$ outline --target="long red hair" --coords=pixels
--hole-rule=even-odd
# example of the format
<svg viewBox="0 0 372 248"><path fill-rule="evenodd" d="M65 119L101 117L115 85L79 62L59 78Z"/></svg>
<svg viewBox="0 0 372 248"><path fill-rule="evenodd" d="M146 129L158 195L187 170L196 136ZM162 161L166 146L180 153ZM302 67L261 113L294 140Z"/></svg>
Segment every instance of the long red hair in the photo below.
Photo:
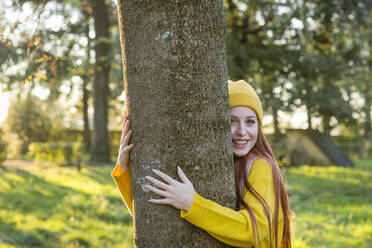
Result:
<svg viewBox="0 0 372 248"><path fill-rule="evenodd" d="M270 248L274 247L277 248L291 248L290 212L288 197L280 170L277 162L270 146L262 131L261 126L258 124L258 129L257 140L255 145L248 154L243 157L238 157L234 156L235 176L236 195L237 197L236 205L238 209L242 205L248 212L253 224L254 241L259 245L259 235L257 223L255 216L250 206L243 200L243 190L240 186L241 180L243 180L245 187L263 206L268 221L270 237ZM272 219L270 209L264 198L249 184L248 180L247 169L248 161L256 159L257 158L262 158L268 161L272 167L274 183L275 203L274 215ZM279 204L281 204L284 220L282 243L278 245L278 235L279 215ZM275 245L272 241L272 231L274 227L274 231Z"/></svg>

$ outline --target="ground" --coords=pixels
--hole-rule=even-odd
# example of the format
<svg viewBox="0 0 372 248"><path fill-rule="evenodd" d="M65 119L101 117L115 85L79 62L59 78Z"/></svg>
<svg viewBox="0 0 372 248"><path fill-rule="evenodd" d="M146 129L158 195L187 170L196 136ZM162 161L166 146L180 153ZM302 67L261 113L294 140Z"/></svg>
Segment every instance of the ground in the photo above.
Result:
<svg viewBox="0 0 372 248"><path fill-rule="evenodd" d="M8 161L0 169L0 248L19 247L43 247L47 248L64 247L132 247L133 241L132 219L124 205L110 173L114 165L98 166L84 166L80 172L74 167L59 167L51 165L39 165L23 161ZM333 248L353 247L364 248L372 248L372 160L361 160L356 162L356 168L305 166L287 169L284 174L287 182L291 205L293 213L295 234L295 247L304 248L316 247Z"/></svg>

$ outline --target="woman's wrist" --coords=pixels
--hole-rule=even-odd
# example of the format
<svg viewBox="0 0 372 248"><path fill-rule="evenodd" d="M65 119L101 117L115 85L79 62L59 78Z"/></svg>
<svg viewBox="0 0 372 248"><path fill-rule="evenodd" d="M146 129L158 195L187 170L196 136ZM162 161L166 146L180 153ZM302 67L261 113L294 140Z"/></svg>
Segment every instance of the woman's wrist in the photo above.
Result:
<svg viewBox="0 0 372 248"><path fill-rule="evenodd" d="M193 191L192 197L189 197L186 202L185 206L183 210L187 212L189 211L193 202L195 194L195 191Z"/></svg>
<svg viewBox="0 0 372 248"><path fill-rule="evenodd" d="M128 169L128 165L123 164L125 165L121 164L120 163L119 161L117 162L121 170L122 171L126 171L124 170Z"/></svg>

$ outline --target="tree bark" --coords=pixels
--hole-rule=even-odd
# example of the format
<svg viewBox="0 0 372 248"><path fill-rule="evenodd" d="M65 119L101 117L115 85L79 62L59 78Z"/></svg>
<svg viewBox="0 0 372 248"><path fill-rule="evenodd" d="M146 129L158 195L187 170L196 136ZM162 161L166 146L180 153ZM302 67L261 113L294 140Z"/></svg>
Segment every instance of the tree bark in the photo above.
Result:
<svg viewBox="0 0 372 248"><path fill-rule="evenodd" d="M311 130L312 128L312 117L311 110L309 106L307 106L307 117L308 127L307 129Z"/></svg>
<svg viewBox="0 0 372 248"><path fill-rule="evenodd" d="M366 140L370 140L372 136L371 133L371 122L372 124L371 117L371 105L366 105L365 108L366 119L365 123L364 132L364 137Z"/></svg>
<svg viewBox="0 0 372 248"><path fill-rule="evenodd" d="M368 84L370 83L366 83L365 100L364 110L366 118L365 120L364 129L364 139L369 140L371 139L371 122L372 124L371 117L371 113L372 99L372 95L370 92L371 89L370 88Z"/></svg>
<svg viewBox="0 0 372 248"><path fill-rule="evenodd" d="M330 123L330 118L332 117L328 116L323 116L322 121L323 129L323 133L330 135L331 128Z"/></svg>
<svg viewBox="0 0 372 248"><path fill-rule="evenodd" d="M279 140L277 139L281 136L281 132L279 126L279 122L278 118L279 120L278 113L278 108L275 104L273 105L272 106L273 121L274 125L274 140L277 141Z"/></svg>
<svg viewBox="0 0 372 248"><path fill-rule="evenodd" d="M84 144L84 148L85 152L90 152L91 148L91 135L89 125L88 110L88 106L89 92L87 88L88 81L88 77L83 77L83 100L82 98L83 104L83 113L84 127L83 134Z"/></svg>
<svg viewBox="0 0 372 248"><path fill-rule="evenodd" d="M153 175L150 169L157 168L177 179L177 166L181 167L193 183L196 191L203 196L228 207L233 207L235 203L234 177L232 157L224 41L223 42L224 25L223 1L202 0L198 1L186 1L172 0L168 1L154 0L150 1L120 0L118 5L121 40L126 101L133 132L132 141L134 148L131 153L131 171L133 192L135 247L228 247L204 232L179 217L180 212L172 207L149 204L148 199L157 197L148 192L144 187L146 175Z"/></svg>
<svg viewBox="0 0 372 248"><path fill-rule="evenodd" d="M371 129L372 122L371 113L372 99L371 88L368 81L367 83L366 83L365 98L364 96L365 100L364 110L365 114L364 133L364 147L363 158L367 158L371 150L371 145L372 139L371 141L372 136Z"/></svg>
<svg viewBox="0 0 372 248"><path fill-rule="evenodd" d="M85 28L85 36L87 37L88 41L87 47L86 49L87 55L85 65L85 71L83 75L82 74L83 82L82 88L83 94L82 100L83 104L83 116L84 128L83 132L84 148L85 152L89 153L91 150L91 133L89 123L88 105L89 95L89 91L87 86L91 79L90 66L90 62L91 56L90 58L91 44L92 42L90 37L89 36L89 28L90 18L89 14L85 11L83 12L86 20L85 23L86 27Z"/></svg>
<svg viewBox="0 0 372 248"><path fill-rule="evenodd" d="M100 162L110 162L110 155L108 135L107 124L108 100L109 91L108 84L108 80L110 68L108 57L110 47L109 24L109 7L105 2L105 0L96 0L92 2L95 34L95 48L94 87L94 111L93 134L93 139L91 153L91 161Z"/></svg>

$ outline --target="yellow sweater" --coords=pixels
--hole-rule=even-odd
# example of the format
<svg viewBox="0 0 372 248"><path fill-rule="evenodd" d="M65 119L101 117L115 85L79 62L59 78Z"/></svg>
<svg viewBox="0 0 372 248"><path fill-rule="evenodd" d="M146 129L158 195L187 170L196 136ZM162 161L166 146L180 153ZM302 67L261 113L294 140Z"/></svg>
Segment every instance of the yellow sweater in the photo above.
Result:
<svg viewBox="0 0 372 248"><path fill-rule="evenodd" d="M181 217L198 227L203 229L218 240L231 246L240 247L249 247L254 245L253 226L248 212L243 208L238 211L225 207L204 198L195 192L193 202L188 212L181 210ZM273 174L270 164L265 159L257 159L252 163L249 174L248 181L259 194L263 197L270 208L271 214L273 217L275 206ZM249 192L245 188L244 193L244 199L254 212L258 226L260 247L265 248L270 246L269 228L264 209L259 201ZM112 173L112 175L127 207L133 217L131 182L130 170L121 171L118 163ZM283 215L280 207L279 214L278 239L278 247L280 247L283 231ZM274 228L272 223L272 240L274 243ZM275 247L275 242L272 246Z"/></svg>

